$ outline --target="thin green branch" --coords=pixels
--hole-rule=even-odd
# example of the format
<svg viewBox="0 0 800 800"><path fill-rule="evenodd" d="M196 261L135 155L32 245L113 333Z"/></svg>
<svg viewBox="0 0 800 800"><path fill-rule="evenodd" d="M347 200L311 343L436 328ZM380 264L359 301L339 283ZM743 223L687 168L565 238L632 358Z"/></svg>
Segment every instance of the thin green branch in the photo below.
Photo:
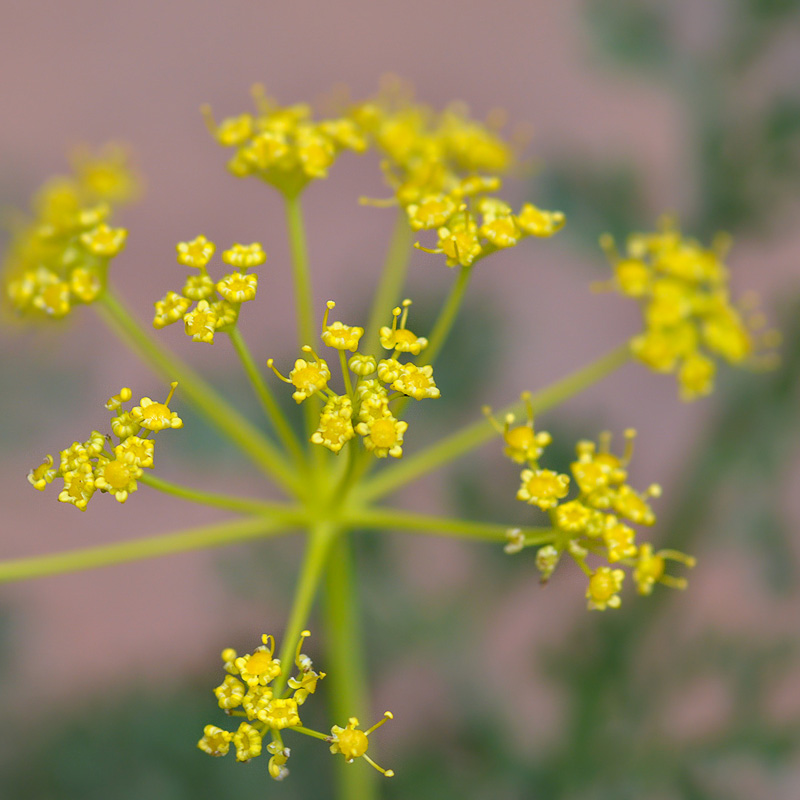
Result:
<svg viewBox="0 0 800 800"><path fill-rule="evenodd" d="M301 348L304 344L313 345L315 336L313 297L310 274L307 244L300 193L288 194L284 194L288 235L292 257L292 265L298 326L298 344Z"/></svg>
<svg viewBox="0 0 800 800"><path fill-rule="evenodd" d="M291 613L284 632L279 655L280 661L288 668L275 681L273 688L274 695L279 696L285 685L290 671L288 667L293 661L296 647L302 631L306 628L313 604L328 558L330 548L338 533L335 527L327 522L319 522L310 528L307 540L306 550L295 591Z"/></svg>
<svg viewBox="0 0 800 800"><path fill-rule="evenodd" d="M390 320L390 312L398 303L405 281L412 248L413 234L405 211L401 207L397 213L394 229L385 260L380 282L375 293L366 330L365 340L360 351L374 356L378 350L380 328Z"/></svg>
<svg viewBox="0 0 800 800"><path fill-rule="evenodd" d="M371 719L367 689L367 678L358 599L358 587L350 535L345 534L337 538L332 547L326 572L323 608L326 634L326 660L329 706L332 718L339 725L345 725L348 718L354 716L363 720ZM337 797L372 800L378 796L376 771L366 768L354 769L343 760L336 760Z"/></svg>
<svg viewBox="0 0 800 800"><path fill-rule="evenodd" d="M175 484L167 481L148 472L143 472L138 480L154 489L191 502L225 509L241 513L267 515L285 522L295 523L303 521L304 513L300 507L248 498L244 498L206 492Z"/></svg>
<svg viewBox="0 0 800 800"><path fill-rule="evenodd" d="M348 523L357 527L387 530L406 530L428 535L462 538L503 543L508 542L508 531L516 526L506 524L475 522L467 520L424 515L394 509L382 508L350 512L347 518ZM525 538L526 544L536 545L548 542L553 540L552 527L525 527L519 529Z"/></svg>
<svg viewBox="0 0 800 800"><path fill-rule="evenodd" d="M178 381L182 395L216 428L240 448L245 454L283 489L290 494L301 495L304 489L296 474L288 467L286 460L252 423L231 406L201 377L166 348L152 339L132 316L120 300L107 288L95 305L103 319L127 345L141 356L168 381Z"/></svg>
<svg viewBox="0 0 800 800"><path fill-rule="evenodd" d="M433 327L427 348L421 354L418 364L433 364L438 356L448 337L462 305L472 271L472 266L466 267L462 266L456 279Z"/></svg>
<svg viewBox="0 0 800 800"><path fill-rule="evenodd" d="M230 339L255 392L261 403L265 413L287 451L291 453L301 466L305 460L305 455L295 434L281 409L277 403L271 390L266 382L238 328L234 327L229 333Z"/></svg>
<svg viewBox="0 0 800 800"><path fill-rule="evenodd" d="M288 532L291 526L282 520L259 517L190 528L180 532L67 552L0 562L0 583L12 582L59 574L74 572L169 555L182 552L218 547L258 538L279 535Z"/></svg>
<svg viewBox="0 0 800 800"><path fill-rule="evenodd" d="M497 433L489 421L484 419L469 425L420 452L386 469L369 481L358 494L359 502L372 501L387 494L460 457L492 439ZM629 345L625 343L597 360L532 395L530 400L535 413L543 413L582 391L617 369L629 359L630 352ZM525 413L525 405L521 400L499 411L501 418L509 413L519 416Z"/></svg>

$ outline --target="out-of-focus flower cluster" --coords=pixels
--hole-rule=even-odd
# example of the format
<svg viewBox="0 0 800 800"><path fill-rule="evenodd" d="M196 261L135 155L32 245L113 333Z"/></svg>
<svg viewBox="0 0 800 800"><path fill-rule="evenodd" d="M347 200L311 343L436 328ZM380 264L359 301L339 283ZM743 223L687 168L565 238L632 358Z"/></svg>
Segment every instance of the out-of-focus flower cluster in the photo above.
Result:
<svg viewBox="0 0 800 800"><path fill-rule="evenodd" d="M426 251L444 254L448 265L467 267L496 250L512 247L527 236L549 237L565 225L563 213L546 211L527 203L517 212L496 196L502 177L515 163L515 152L501 136L497 115L486 124L471 118L465 105L455 103L439 114L419 103L396 84L362 103L343 103L340 116L315 122L307 105L280 106L256 86L256 114L245 113L216 123L207 108L205 112L210 130L220 144L237 149L227 168L236 176L256 175L290 195L298 193L311 179L327 177L328 170L342 150L361 152L373 148L383 155L383 171L395 195L390 201L367 201L379 205L398 205L403 208L414 231L431 230L437 233L436 245Z"/></svg>
<svg viewBox="0 0 800 800"><path fill-rule="evenodd" d="M138 487L137 480L141 477L143 469L154 468L154 441L150 436L162 430L182 427L183 423L177 414L168 407L177 383L173 383L167 399L162 403L146 397L130 409L123 408L132 398L131 388L125 387L105 404L112 413L110 426L117 443L113 444L112 436L94 430L85 442L76 442L61 451L58 466L51 455L47 455L43 462L28 473L28 480L35 489L44 490L57 476L63 480L63 488L58 497L58 501L71 504L84 512L96 490L113 495L122 504Z"/></svg>
<svg viewBox="0 0 800 800"><path fill-rule="evenodd" d="M611 434L607 432L600 435L598 444L584 439L576 445L576 459L570 466L571 476L542 467L539 462L545 448L552 441L548 432L535 432L530 408L528 421L515 426L513 416L507 417L503 426L495 422L506 443L505 454L517 464L526 464L516 498L547 512L552 530L544 535L532 534L530 541L518 528L510 531L506 551L512 553L534 544L539 547L536 558L543 582L549 579L564 553L568 553L590 579L586 594L589 609L617 608L621 603L619 595L625 574L621 566L630 567L639 593L649 595L657 581L674 588L685 588L686 580L665 574L665 560L675 560L691 567L696 561L691 557L673 550L653 551L651 544L637 544L635 525L651 526L657 521L648 499L660 495L660 487L654 483L645 492L638 492L629 485L627 467L632 454L635 431L625 431L627 446L622 456L610 452ZM591 555L607 563L593 569L586 561ZM574 499L567 499L572 484L578 489Z"/></svg>
<svg viewBox="0 0 800 800"><path fill-rule="evenodd" d="M433 368L429 365L419 366L409 361L400 361L405 355L418 356L427 345L428 340L413 333L406 325L411 300L405 300L401 306L393 309L392 325L380 329L380 343L390 354L389 358L378 360L374 356L357 352L364 329L337 321L329 324L329 313L336 305L329 300L323 320L322 341L326 346L339 351L345 394L338 394L327 386L332 374L328 364L308 345L303 348L306 357L297 359L287 378L280 374L271 358L268 363L279 378L295 387L293 398L300 403L317 394L326 398L320 417L319 428L311 435L311 442L325 447L338 454L343 446L357 435L361 436L365 449L377 457L401 457L404 436L409 424L396 418L389 404L404 397L418 400L440 398L440 392L433 378ZM348 360L345 356L345 350L354 353Z"/></svg>
<svg viewBox="0 0 800 800"><path fill-rule="evenodd" d="M129 165L126 152L118 146L108 146L95 156L84 149L75 153L72 175L51 179L34 198L32 217L21 217L13 223L11 241L3 268L4 276L3 290L4 302L22 317L59 318L67 316L75 304L88 304L96 300L104 287L109 263L125 246L128 230L109 226L114 207L130 200L138 193L139 183Z"/></svg>
<svg viewBox="0 0 800 800"><path fill-rule="evenodd" d="M610 236L600 239L613 267L614 277L610 285L601 284L599 288L612 288L639 301L642 308L645 330L631 340L632 353L653 370L668 373L676 372L682 397L688 401L709 394L713 388L716 366L713 355L734 364L770 365L776 356L768 351L779 343L777 331L764 329L766 322L764 315L754 310L754 301L749 300L738 308L731 303L728 270L723 262L730 242L727 235L719 235L708 249L693 239L682 236L671 220L664 219L661 230L653 234L636 233L629 236L624 254L620 254Z"/></svg>
<svg viewBox="0 0 800 800"><path fill-rule="evenodd" d="M312 660L301 652L304 640L311 634L304 630L297 645L294 662L297 671L295 677L288 677L290 673L275 655L275 639L270 635L262 635L263 644L252 653L240 656L231 648L224 649L221 655L227 675L214 691L219 707L229 715L244 718L236 731L229 731L210 724L205 726L203 736L197 744L200 749L213 756L225 756L233 744L237 761L244 762L261 755L264 748L271 755L268 770L271 777L280 781L288 775L286 764L290 756L290 749L284 746L280 732L288 728L327 741L332 753L342 753L349 762L360 756L389 777L394 773L382 769L366 755L369 733L392 716L388 711L381 723L366 731L357 730L358 720L352 717L346 729L334 725L329 736L303 727L299 714L300 708L311 694L315 693L318 683L326 674L314 672ZM265 746L264 739L269 733L271 740Z"/></svg>
<svg viewBox="0 0 800 800"><path fill-rule="evenodd" d="M234 272L227 274L219 281L214 281L208 273L207 266L215 251L215 244L201 235L191 241L177 243L177 263L198 269L198 273L188 275L181 292L170 291L160 300L155 303L154 327L160 329L183 318L186 334L196 341L213 344L215 332L228 330L236 324L242 303L255 299L259 275L247 271L265 262L267 257L260 243L245 245L237 244L222 253L222 260L227 264L236 268Z"/></svg>

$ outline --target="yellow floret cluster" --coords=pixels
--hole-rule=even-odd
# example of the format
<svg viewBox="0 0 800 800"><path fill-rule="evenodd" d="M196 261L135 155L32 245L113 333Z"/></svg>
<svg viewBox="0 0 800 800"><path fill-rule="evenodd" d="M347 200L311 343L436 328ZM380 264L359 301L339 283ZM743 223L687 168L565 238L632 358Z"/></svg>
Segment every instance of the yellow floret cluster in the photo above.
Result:
<svg viewBox="0 0 800 800"><path fill-rule="evenodd" d="M209 129L221 145L237 149L227 168L237 177L256 175L290 196L298 194L313 178L324 178L342 150L362 152L372 148L383 156L382 168L395 197L388 201L364 201L378 205L400 205L414 231L436 230L436 246L421 249L445 255L448 266L468 266L497 250L511 247L527 236L549 237L565 225L564 213L542 210L528 203L517 212L493 194L501 188L501 176L515 164L514 151L501 136L497 119L484 123L471 118L465 105L456 103L439 113L418 102L395 84L364 103L342 103L340 116L315 122L309 105L281 106L266 96L261 86L254 89L257 113L245 113L216 123L208 109L204 109Z"/></svg>
<svg viewBox="0 0 800 800"><path fill-rule="evenodd" d="M225 756L233 745L237 761L244 762L261 755L264 749L271 755L267 769L274 780L281 780L289 774L286 765L291 753L283 744L281 732L290 729L324 740L331 745L331 752L343 754L348 761L360 756L389 777L394 773L381 769L365 754L368 746L367 735L385 720L367 731L357 730L358 721L352 717L347 728L333 727L330 736L304 728L298 711L310 695L316 692L318 683L326 674L315 672L311 659L301 651L305 639L310 636L310 631L303 631L296 649L294 663L296 673L292 678L275 653L275 639L270 635L262 635L262 644L251 653L239 656L233 648L224 649L221 655L226 675L222 683L213 690L218 704L226 714L243 718L236 731L229 731L210 724L205 726L203 736L197 744L200 749L212 756ZM264 739L269 734L272 739L265 744ZM388 711L384 718L393 718Z"/></svg>
<svg viewBox="0 0 800 800"><path fill-rule="evenodd" d="M406 325L411 300L404 300L402 306L392 310L392 325L380 328L380 344L391 354L382 360L358 351L359 342L364 333L363 327L347 325L339 321L329 323L329 313L336 306L332 300L328 302L323 320L322 341L327 347L338 350L345 392L339 395L328 386L332 374L327 362L308 345L303 347L304 357L297 359L287 378L281 375L270 358L268 363L279 378L295 387L293 397L298 404L314 396L325 397L317 429L309 440L338 454L347 442L359 435L366 450L379 458L402 456L404 435L409 425L394 415L390 404L403 398L434 399L441 397L430 365L417 365L403 357L418 356L428 344L428 340L413 333ZM354 353L348 360L345 355L345 350Z"/></svg>
<svg viewBox="0 0 800 800"><path fill-rule="evenodd" d="M181 292L170 291L155 304L154 328L161 329L183 318L186 335L196 341L213 344L215 333L219 331L228 331L236 324L242 303L255 299L258 282L258 274L247 272L250 268L263 264L267 257L260 243L245 245L237 244L222 253L222 260L236 270L215 282L208 273L207 266L217 247L202 234L191 241L176 244L178 263L199 270L188 276Z"/></svg>
<svg viewBox="0 0 800 800"><path fill-rule="evenodd" d="M729 273L723 261L730 243L727 236L718 236L710 249L694 240L683 236L670 219L664 219L660 231L652 234L636 233L629 237L624 255L618 252L610 236L600 239L615 272L611 287L625 295L637 299L642 307L644 331L631 340L631 350L637 358L656 372L676 373L683 399L692 400L710 393L713 388L716 366L713 356L732 364L755 363L769 364L770 356L762 350L778 345L777 331L762 331L766 319L752 308L734 306L730 299Z"/></svg>
<svg viewBox="0 0 800 800"><path fill-rule="evenodd" d="M134 197L138 190L138 182L129 165L125 151L118 147L108 146L95 156L81 149L73 157L73 174L50 180L38 193L33 204L33 217L18 219L12 230L12 237L3 269L5 277L3 288L4 300L19 316L33 318L64 318L76 305L93 303L104 289L110 261L125 247L127 229L113 227L109 224L113 207Z"/></svg>
<svg viewBox="0 0 800 800"><path fill-rule="evenodd" d="M165 429L182 427L182 421L175 412L169 409L169 403L177 383L173 383L168 398L162 403L145 396L139 404L129 409L124 407L132 398L131 388L124 387L105 404L112 413L110 424L113 435L93 431L86 442L75 442L60 453L58 466L51 455L47 455L42 463L28 473L28 482L39 491L44 490L57 476L63 479L63 488L57 497L60 502L69 503L84 512L96 490L113 495L118 502L124 503L138 487L137 481L142 475L142 470L154 468L154 440L149 436Z"/></svg>
<svg viewBox="0 0 800 800"><path fill-rule="evenodd" d="M685 588L686 580L665 575L665 560L676 560L690 567L696 562L693 558L673 550L654 551L650 544L637 544L635 525L651 526L657 521L648 498L660 496L660 487L654 483L645 492L638 492L629 485L627 467L632 454L635 432L629 429L625 433L627 444L624 454L619 456L610 451L611 433L600 434L598 443L584 439L576 445L576 459L570 466L570 476L540 466L540 457L551 440L548 433L535 431L530 410L528 420L517 426L510 415L502 427L497 423L506 444L505 454L516 463L525 463L517 498L546 512L552 529L550 534L529 542L519 529L510 530L506 552L517 552L534 543L539 545L536 560L543 582L549 579L564 553L568 553L589 578L586 594L588 608L594 610L620 607L620 594L625 573L620 566L631 568L639 594L649 595L657 581L673 588ZM607 562L593 569L587 562L591 556ZM576 495L568 500L571 485L577 489Z"/></svg>

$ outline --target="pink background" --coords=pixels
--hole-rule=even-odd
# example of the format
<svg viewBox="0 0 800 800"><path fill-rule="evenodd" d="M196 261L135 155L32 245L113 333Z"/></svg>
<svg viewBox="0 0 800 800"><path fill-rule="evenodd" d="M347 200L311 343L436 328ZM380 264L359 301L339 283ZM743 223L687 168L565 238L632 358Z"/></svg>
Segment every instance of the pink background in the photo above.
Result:
<svg viewBox="0 0 800 800"><path fill-rule="evenodd" d="M673 208L690 218L695 189L686 150L686 119L672 95L656 83L601 65L591 54L578 2L371 2L351 0L335 3L197 2L6 2L0 64L0 149L5 200L21 204L47 176L63 170L69 146L115 139L130 142L147 183L146 199L118 217L130 230L128 249L115 265L113 282L143 320L149 318L153 301L183 280L174 258L174 243L202 232L222 245L261 240L270 257L262 272L258 306L244 312L244 329L259 359L288 351L290 282L282 212L278 198L255 180L235 181L224 169L225 153L210 139L197 109L208 101L219 117L249 109L249 85L260 80L282 102L316 100L341 82L358 98L375 91L381 74L394 72L415 83L419 98L435 107L463 98L479 117L500 106L512 122L533 125L535 159L573 149L611 160L629 157L648 178L650 217ZM280 631L289 601L267 589L257 602L238 595L219 575L216 552L199 553L1 587L0 602L14 615L11 685L22 676L35 688L35 704L67 703L148 675L162 683L179 682L184 671L205 671L228 642L245 647L263 630ZM3 396L12 383L32 409L26 442L2 446L0 558L11 558L149 535L225 516L141 492L122 507L99 495L85 515L57 503L53 487L42 496L24 482L28 466L106 421L103 401L125 384L138 396L161 393L160 384L86 313L54 335L3 328L0 345L17 367L3 378ZM480 266L471 292L488 297L514 323L499 385L486 385L474 402L476 417L483 402L506 403L524 388L537 389L616 345L636 329L636 310L614 298L589 294L585 257L556 239L525 244ZM327 180L309 188L306 202L317 305L333 297L345 320L373 285L394 215L356 204L359 195L384 196L374 155L344 157ZM662 508L694 441L715 410L715 400L681 405L673 382L631 365L570 404L570 411L641 431L633 472L639 485L657 481L666 487ZM733 549L706 554L682 602L696 631L729 627L794 631L800 605L797 591L779 607L763 594L748 562ZM485 631L486 651L515 664L534 648L558 640L572 616L584 614L581 576L565 574L542 594L532 574L521 567L512 586L499 587ZM730 258L736 287L759 289L768 312L777 298L798 289L800 232L788 214L768 240L739 239ZM414 549L398 547L397 566L418 596L465 592L480 568L481 548L416 539ZM166 446L158 454L159 474L188 484L253 493L261 491L255 474L207 456L190 476ZM557 699L512 671L519 696L496 698L541 737L559 721ZM436 668L411 658L376 683L378 706L407 702L425 680L436 695ZM207 375L233 358L224 342L213 349L190 344L176 327L160 335ZM771 90L799 73L800 50L789 36L779 59L751 79L750 92ZM437 257L414 255L410 296L445 287L452 277ZM699 687L707 702L674 709L675 725L698 730L724 712L725 698ZM701 48L715 32L709 3L683 2L689 46ZM53 368L74 369L79 388L54 386L43 397L35 378ZM435 484L403 493L404 504L433 511L439 507ZM784 713L800 713L800 686L793 684L776 699ZM797 467L786 479L786 509L798 521ZM411 707L386 738L415 735ZM524 181L509 180L503 194L517 204L529 189ZM22 710L23 698L7 692L5 715ZM513 476L504 502L513 502Z"/></svg>

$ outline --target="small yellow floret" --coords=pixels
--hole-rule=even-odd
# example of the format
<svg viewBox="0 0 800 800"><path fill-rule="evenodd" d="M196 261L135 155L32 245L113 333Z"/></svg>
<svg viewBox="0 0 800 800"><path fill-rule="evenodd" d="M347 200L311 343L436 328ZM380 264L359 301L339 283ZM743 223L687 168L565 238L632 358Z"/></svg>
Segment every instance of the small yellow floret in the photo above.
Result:
<svg viewBox="0 0 800 800"><path fill-rule="evenodd" d="M613 569L606 567L599 567L590 579L586 592L589 610L604 610L608 608L618 608L621 603L618 593L621 589L624 578L624 572L620 569Z"/></svg>
<svg viewBox="0 0 800 800"><path fill-rule="evenodd" d="M47 455L41 465L29 471L27 478L29 483L36 489L41 491L45 489L48 484L51 483L56 475L57 470L53 468L54 461L52 455Z"/></svg>
<svg viewBox="0 0 800 800"><path fill-rule="evenodd" d="M91 230L80 235L80 241L92 254L108 258L115 256L123 249L129 232L123 228L111 228L104 223Z"/></svg>
<svg viewBox="0 0 800 800"><path fill-rule="evenodd" d="M363 437L364 446L378 458L384 458L388 455L399 459L402 455L403 436L409 425L404 421L398 421L387 411L385 415L376 417L371 417L355 426L356 432Z"/></svg>
<svg viewBox="0 0 800 800"><path fill-rule="evenodd" d="M517 494L518 499L537 506L544 511L556 506L561 498L565 497L569 490L569 477L547 469L541 470L522 470L521 477L522 484Z"/></svg>
<svg viewBox="0 0 800 800"><path fill-rule="evenodd" d="M206 725L204 729L204 734L197 744L198 748L210 755L215 756L225 756L228 752L233 734L218 727L213 725Z"/></svg>
<svg viewBox="0 0 800 800"><path fill-rule="evenodd" d="M360 338L364 335L364 328L357 326L348 326L338 320L329 325L328 322L329 313L335 306L335 301L328 301L323 319L323 331L321 335L322 340L325 345L341 351L347 350L354 352L357 350Z"/></svg>
<svg viewBox="0 0 800 800"><path fill-rule="evenodd" d="M236 750L236 759L241 762L245 762L260 755L262 750L262 736L258 729L243 721L236 733L231 737Z"/></svg>
<svg viewBox="0 0 800 800"><path fill-rule="evenodd" d="M191 300L173 291L169 291L163 298L154 304L156 312L153 322L153 325L157 330L173 323L182 318L191 304Z"/></svg>
<svg viewBox="0 0 800 800"><path fill-rule="evenodd" d="M177 413L169 409L169 403L178 384L173 382L168 396L164 403L158 403L147 397L141 399L140 405L132 408L130 414L132 420L145 429L156 432L169 428L177 429L183 426L183 421L178 417Z"/></svg>
<svg viewBox="0 0 800 800"><path fill-rule="evenodd" d="M527 202L515 219L517 225L524 233L538 237L548 237L553 235L563 227L566 221L563 212L542 210Z"/></svg>
<svg viewBox="0 0 800 800"><path fill-rule="evenodd" d="M217 291L227 300L232 303L241 303L255 299L257 289L258 277L256 274L248 274L239 272L235 272L226 276L216 284Z"/></svg>
<svg viewBox="0 0 800 800"><path fill-rule="evenodd" d="M386 770L379 766L366 754L369 744L368 738L371 733L387 721L393 719L393 715L387 711L382 719L366 731L360 731L358 718L350 717L345 728L336 725L332 726L330 740L331 744L330 751L334 754L342 754L348 764L361 756L372 766L387 777L392 777L395 773L391 770Z"/></svg>
<svg viewBox="0 0 800 800"><path fill-rule="evenodd" d="M222 252L222 260L229 265L242 269L247 269L262 264L267 260L267 256L261 244L256 242L249 245L235 244L228 250Z"/></svg>
<svg viewBox="0 0 800 800"><path fill-rule="evenodd" d="M428 365L418 368L414 363L403 364L401 374L391 383L391 388L417 400L426 399L438 399L441 394L433 379L432 366Z"/></svg>
<svg viewBox="0 0 800 800"><path fill-rule="evenodd" d="M205 300L201 300L192 311L186 313L183 318L185 331L186 335L191 337L193 341L213 344L215 333L217 329L218 318L213 307Z"/></svg>
<svg viewBox="0 0 800 800"><path fill-rule="evenodd" d="M201 234L191 241L187 242L180 242L176 245L177 257L178 263L187 266L199 268L205 268L215 251L215 244Z"/></svg>

